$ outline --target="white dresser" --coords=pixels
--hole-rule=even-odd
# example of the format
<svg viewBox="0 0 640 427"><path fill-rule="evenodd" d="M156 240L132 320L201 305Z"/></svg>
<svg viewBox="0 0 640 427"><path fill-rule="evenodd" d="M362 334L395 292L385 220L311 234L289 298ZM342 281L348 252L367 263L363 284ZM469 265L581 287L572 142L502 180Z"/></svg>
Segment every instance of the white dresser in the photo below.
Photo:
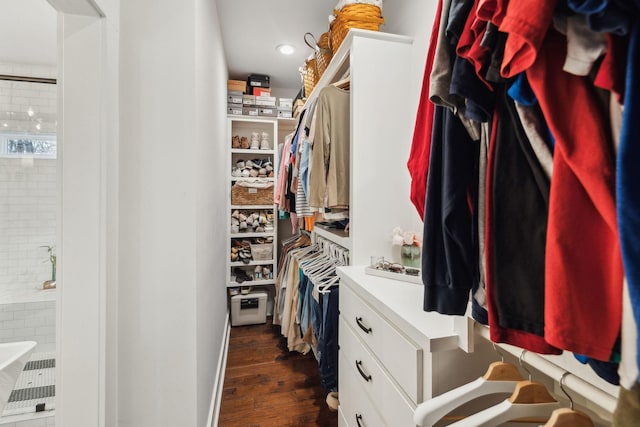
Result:
<svg viewBox="0 0 640 427"><path fill-rule="evenodd" d="M414 426L413 413L418 403L470 381L483 374L487 364L485 357L475 357L460 350L458 335L455 331L455 317L422 311L423 286L365 274L364 266L340 267L337 272L340 277L339 372L340 427L371 427L382 426L397 427Z"/></svg>

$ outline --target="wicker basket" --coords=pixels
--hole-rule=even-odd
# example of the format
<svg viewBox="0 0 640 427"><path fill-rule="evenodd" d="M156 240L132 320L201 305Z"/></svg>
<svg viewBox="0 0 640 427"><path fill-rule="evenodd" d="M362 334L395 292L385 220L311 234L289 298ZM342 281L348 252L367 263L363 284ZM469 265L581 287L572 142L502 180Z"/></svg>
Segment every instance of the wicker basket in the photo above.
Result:
<svg viewBox="0 0 640 427"><path fill-rule="evenodd" d="M381 9L377 6L366 4L350 4L345 6L340 10L334 10L335 19L331 24L330 33L331 49L335 53L346 36L350 28L355 28L375 31L379 31L380 26L384 23L384 19L381 15Z"/></svg>
<svg viewBox="0 0 640 427"><path fill-rule="evenodd" d="M317 47L315 55L316 59L316 66L319 77L321 77L330 63L333 56L333 52L330 46L330 33L325 31L320 37L317 43Z"/></svg>
<svg viewBox="0 0 640 427"><path fill-rule="evenodd" d="M303 81L304 85L305 97L309 96L315 87L319 79L319 76L317 70L317 63L314 55L306 60L303 69Z"/></svg>
<svg viewBox="0 0 640 427"><path fill-rule="evenodd" d="M237 183L231 187L231 201L232 205L273 205L274 201L273 189L272 185L265 188L240 185Z"/></svg>

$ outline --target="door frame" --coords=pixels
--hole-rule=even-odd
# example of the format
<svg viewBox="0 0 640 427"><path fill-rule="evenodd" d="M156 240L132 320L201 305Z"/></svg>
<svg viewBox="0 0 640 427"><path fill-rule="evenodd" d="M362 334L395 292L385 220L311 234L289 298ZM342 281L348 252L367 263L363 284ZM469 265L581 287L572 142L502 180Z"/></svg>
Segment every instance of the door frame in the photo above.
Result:
<svg viewBox="0 0 640 427"><path fill-rule="evenodd" d="M59 142L58 181L60 190L58 253L60 257L56 313L57 360L56 379L56 425L70 427L101 427L118 424L107 421L117 414L116 401L117 375L110 375L109 391L107 385L107 371L115 373L115 348L107 354L107 332L115 333L116 328L107 324L107 311L110 307L107 280L113 282L117 275L117 233L110 233L117 224L117 189L116 181L118 136L117 131L117 43L117 14L111 19L103 10L117 11L118 0L47 0L58 12L58 138Z"/></svg>

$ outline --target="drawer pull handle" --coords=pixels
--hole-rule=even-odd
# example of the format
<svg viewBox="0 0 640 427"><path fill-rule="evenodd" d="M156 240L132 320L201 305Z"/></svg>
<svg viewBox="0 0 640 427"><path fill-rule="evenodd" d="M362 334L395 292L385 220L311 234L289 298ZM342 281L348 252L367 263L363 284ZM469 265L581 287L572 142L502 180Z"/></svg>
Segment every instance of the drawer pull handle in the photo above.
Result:
<svg viewBox="0 0 640 427"><path fill-rule="evenodd" d="M362 317L356 317L356 321L357 325L366 333L369 334L373 331L372 330L370 327L366 327L362 322Z"/></svg>
<svg viewBox="0 0 640 427"><path fill-rule="evenodd" d="M360 422L362 419L362 415L358 414L356 414L356 422L358 427L362 427L361 422Z"/></svg>
<svg viewBox="0 0 640 427"><path fill-rule="evenodd" d="M356 365L357 369L362 377L368 382L372 380L372 379L371 375L367 375L362 369L362 361L356 361Z"/></svg>

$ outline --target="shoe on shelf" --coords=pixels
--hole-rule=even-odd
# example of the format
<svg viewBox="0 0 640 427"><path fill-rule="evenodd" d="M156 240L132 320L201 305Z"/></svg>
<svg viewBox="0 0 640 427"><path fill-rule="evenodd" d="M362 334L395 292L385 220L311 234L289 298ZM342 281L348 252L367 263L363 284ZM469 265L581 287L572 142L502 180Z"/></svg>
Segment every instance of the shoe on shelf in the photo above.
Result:
<svg viewBox="0 0 640 427"><path fill-rule="evenodd" d="M261 135L262 137L260 144L260 149L264 150L268 150L272 147L270 147L269 138L269 134L263 131Z"/></svg>
<svg viewBox="0 0 640 427"><path fill-rule="evenodd" d="M232 139L232 148L236 149L241 147L240 141L240 137L238 135L234 135Z"/></svg>
<svg viewBox="0 0 640 427"><path fill-rule="evenodd" d="M240 140L240 148L244 149L248 149L249 147L249 143L246 137L242 136Z"/></svg>
<svg viewBox="0 0 640 427"><path fill-rule="evenodd" d="M256 266L254 270L254 277L256 280L260 280L262 276L262 269L260 266Z"/></svg>
<svg viewBox="0 0 640 427"><path fill-rule="evenodd" d="M250 150L251 149L256 149L256 150L260 148L259 134L257 132L253 132L251 138Z"/></svg>

